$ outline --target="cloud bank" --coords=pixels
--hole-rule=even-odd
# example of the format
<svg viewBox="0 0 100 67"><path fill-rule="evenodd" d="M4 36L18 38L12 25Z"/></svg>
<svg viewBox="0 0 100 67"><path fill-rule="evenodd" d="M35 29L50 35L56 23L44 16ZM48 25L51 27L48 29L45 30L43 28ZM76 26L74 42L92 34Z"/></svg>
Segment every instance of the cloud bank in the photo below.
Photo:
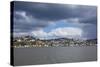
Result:
<svg viewBox="0 0 100 67"><path fill-rule="evenodd" d="M31 33L36 37L38 37L43 39L47 38L45 39L50 39L51 37L54 38L77 38L81 37L82 33L82 30L78 28L65 27L63 28L59 28L52 30L51 31L47 33L42 30L34 31Z"/></svg>
<svg viewBox="0 0 100 67"><path fill-rule="evenodd" d="M43 37L48 37L50 38L55 37L59 37L80 38L78 37L82 38L91 39L97 38L97 7L95 6L78 5L74 5L58 4L41 3L31 2L27 2L15 1L13 2L14 4L14 13L13 11L14 19L14 27L13 32L14 30L14 36L27 35L31 34L32 35L42 38ZM47 27L51 25L50 29ZM46 31L43 29L47 28L47 31ZM58 23L63 23L62 27L61 24ZM56 26L53 27L53 25L57 25ZM55 27L57 26L58 24L58 27ZM48 31L50 32L47 32Z"/></svg>

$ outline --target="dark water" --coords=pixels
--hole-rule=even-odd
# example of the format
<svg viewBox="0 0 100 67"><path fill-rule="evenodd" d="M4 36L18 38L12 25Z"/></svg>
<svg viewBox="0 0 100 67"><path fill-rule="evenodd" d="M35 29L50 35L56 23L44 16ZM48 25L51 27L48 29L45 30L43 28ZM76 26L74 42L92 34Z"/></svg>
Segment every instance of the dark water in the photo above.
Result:
<svg viewBox="0 0 100 67"><path fill-rule="evenodd" d="M97 59L97 47L95 46L89 46L87 47L55 47L45 48L47 47L43 48L14 48L14 64L15 66L19 65L17 66L22 65L26 65L41 64L48 64L59 63L74 62L90 61L96 61Z"/></svg>

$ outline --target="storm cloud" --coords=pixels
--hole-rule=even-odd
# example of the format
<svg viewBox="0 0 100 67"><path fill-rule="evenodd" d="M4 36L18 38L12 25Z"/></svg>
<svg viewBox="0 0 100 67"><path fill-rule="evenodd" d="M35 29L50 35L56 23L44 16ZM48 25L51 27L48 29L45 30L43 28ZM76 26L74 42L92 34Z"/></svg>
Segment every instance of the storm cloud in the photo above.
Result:
<svg viewBox="0 0 100 67"><path fill-rule="evenodd" d="M14 10L17 11L24 11L29 15L31 15L35 17L36 18L43 20L57 20L69 18L76 18L74 17L81 18L96 17L96 9L98 9L94 6L89 6L83 5L85 6L81 5L71 5L61 4L57 4L43 3L39 3L33 2L35 3L29 2L20 2L16 1L18 2L14 2Z"/></svg>
<svg viewBox="0 0 100 67"><path fill-rule="evenodd" d="M96 31L97 33L96 29L97 31L96 25L97 27L97 8L96 6L80 5L63 4L57 4L45 3L29 2L15 1L11 2L15 5L13 5L14 7L14 12L13 10L14 20L14 33L28 33L33 31L40 30L48 26L49 24L54 23L54 24L58 21L64 20L64 22L69 23L73 23L77 24L77 23L81 26L78 28L80 28L85 32L86 32L88 33L83 36L87 37L89 34L91 38L92 35L89 33L91 33L95 34L94 37L96 38ZM89 25L91 26L86 26ZM89 31L90 29L90 32Z"/></svg>

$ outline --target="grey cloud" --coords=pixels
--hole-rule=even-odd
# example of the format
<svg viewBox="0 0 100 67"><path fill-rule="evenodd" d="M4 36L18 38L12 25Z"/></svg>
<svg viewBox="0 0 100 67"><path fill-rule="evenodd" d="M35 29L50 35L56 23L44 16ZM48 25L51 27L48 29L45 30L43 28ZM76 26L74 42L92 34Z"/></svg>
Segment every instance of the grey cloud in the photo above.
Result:
<svg viewBox="0 0 100 67"><path fill-rule="evenodd" d="M14 2L14 10L17 11L15 10L20 11L26 11L28 15L29 14L30 14L34 16L35 18L43 20L54 20L52 21L57 20L69 18L73 18L76 17L81 18L79 17L83 18L87 18L87 16L90 17L93 15L94 16L96 16L97 8L96 6L87 6L83 5L85 6L81 5L71 5L61 4L57 4L43 3L29 2L21 2L18 1Z"/></svg>
<svg viewBox="0 0 100 67"><path fill-rule="evenodd" d="M42 28L47 26L49 24L47 23L43 23L47 21L34 20L28 23L29 22L24 21L24 18L21 22L17 20L14 22L14 32L18 32L16 33L21 32L31 32L33 30L38 30ZM16 29L17 29L17 30L16 31Z"/></svg>
<svg viewBox="0 0 100 67"><path fill-rule="evenodd" d="M14 12L19 11L17 12L21 12L21 11L26 13L26 16L29 18L30 22L26 21L25 17L22 16L17 14L14 14L14 32L18 33L23 32L31 32L33 30L37 30L45 27L49 25L50 22L48 21L53 21L53 22L66 19L74 18L74 20L73 19L70 21L74 22L75 21L76 22L75 18L77 18L79 21L79 23L86 23L93 24L93 27L86 28L89 26L85 27L83 27L84 32L87 32L94 33L94 36L92 37L96 37L96 32L98 32L94 30L96 30L97 20L97 8L96 6L80 5L74 5L58 4L43 3L29 2L15 1L13 2L14 4ZM93 35L85 34L84 37L85 37L91 36L90 37Z"/></svg>
<svg viewBox="0 0 100 67"><path fill-rule="evenodd" d="M92 16L92 17L81 18L80 17L79 22L84 23L97 24L97 17L96 16Z"/></svg>
<svg viewBox="0 0 100 67"><path fill-rule="evenodd" d="M97 37L97 26L92 24L88 25L88 24L84 26L83 25L83 29L82 27L84 33L83 33L82 37L88 39L96 39Z"/></svg>

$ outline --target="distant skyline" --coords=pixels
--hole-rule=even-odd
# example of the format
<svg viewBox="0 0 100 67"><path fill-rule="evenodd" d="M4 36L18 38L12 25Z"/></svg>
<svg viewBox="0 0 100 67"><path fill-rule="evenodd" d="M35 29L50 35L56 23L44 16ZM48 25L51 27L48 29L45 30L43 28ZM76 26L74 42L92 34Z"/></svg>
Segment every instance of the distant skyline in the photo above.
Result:
<svg viewBox="0 0 100 67"><path fill-rule="evenodd" d="M29 35L40 38L40 39L44 39L44 38L48 39L59 38L65 38L82 39L96 39L97 37L97 7L95 6L80 5L58 4L43 3L29 2L14 1L14 30L13 28L14 32L13 31L14 35L14 36L18 36Z"/></svg>

